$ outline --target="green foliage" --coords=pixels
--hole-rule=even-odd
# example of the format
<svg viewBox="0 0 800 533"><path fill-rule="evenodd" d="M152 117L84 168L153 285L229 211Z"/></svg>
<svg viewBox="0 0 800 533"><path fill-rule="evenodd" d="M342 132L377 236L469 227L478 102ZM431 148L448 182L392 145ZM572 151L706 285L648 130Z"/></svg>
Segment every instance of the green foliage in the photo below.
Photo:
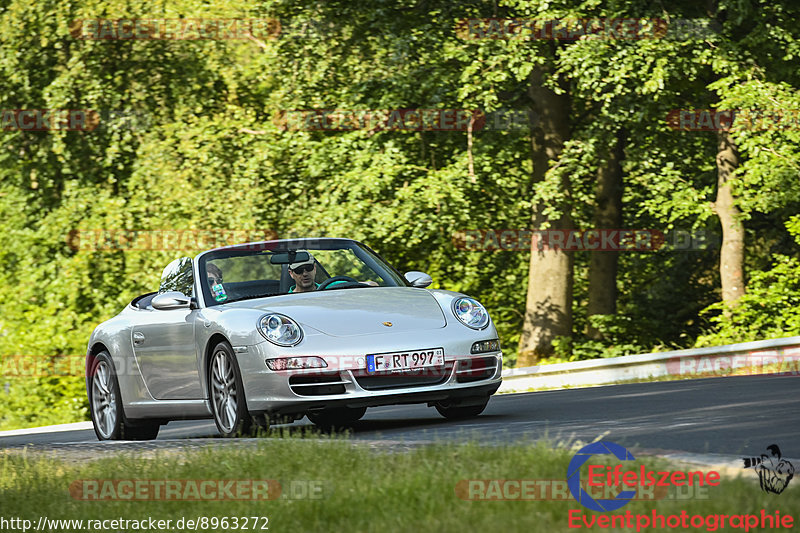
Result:
<svg viewBox="0 0 800 533"><path fill-rule="evenodd" d="M594 340L578 335L579 342L575 342L573 338L559 337L554 341L554 357L547 359L546 363L565 362L599 358L605 358L642 353L650 349L651 343L638 344L631 342L632 338L638 340L631 331L641 328L632 317L621 315L593 315L588 317L588 321L602 336L602 340Z"/></svg>
<svg viewBox="0 0 800 533"><path fill-rule="evenodd" d="M0 132L0 218L6 239L0 251L7 297L0 300L0 363L14 355L83 357L90 331L139 294L155 289L162 268L175 257L195 254L205 247L190 240L166 250L76 249L69 235L90 230L249 230L280 235L348 236L365 242L401 270L425 270L434 277L434 287L465 292L482 300L497 324L508 366L514 364L525 310L529 252L459 250L452 237L463 229L529 228L533 202L545 205L550 216L568 210L577 228L591 228L596 174L605 150L620 133L625 142L623 227L719 231L711 205L716 187L714 134L671 130L664 121L670 109L717 108L799 109L797 9L791 2L721 0L722 31L705 39L580 40L575 42L514 39L467 40L456 34L456 20L485 17L531 18L629 16L674 19L708 16L695 2L680 1L667 8L644 1L527 0L406 3L384 0L368 3L291 0L129 3L118 0L94 0L82 3L11 1L0 10L0 109L95 109L136 118L104 122L93 132ZM742 162L735 186L748 232L749 291L736 310L719 310L717 250L620 254L616 317L587 317L589 252L575 253L574 337L556 341L558 357L571 360L690 346L705 343L792 333L798 328L790 312L798 292L793 274L798 248L785 231L800 232L798 219L785 223L800 207L798 134L796 130L736 131ZM280 128L275 118L283 111L310 109L530 109L529 76L539 65L547 69L546 84L571 96L570 140L544 180L533 186L530 131L475 131L470 151L465 132L409 131L298 131ZM234 41L78 40L68 32L74 19L119 18L279 18L286 31L275 39ZM75 420L86 416L86 401L80 376L0 379L0 427ZM590 322L604 332L602 342L584 336Z"/></svg>
<svg viewBox="0 0 800 533"><path fill-rule="evenodd" d="M85 385L83 378L50 377L37 379L21 378L4 379L8 392L0 389L0 399L3 403L3 417L0 423L0 430L13 429L45 425L61 424L67 422L84 420L88 418L88 404L86 400Z"/></svg>
<svg viewBox="0 0 800 533"><path fill-rule="evenodd" d="M800 316L797 312L800 301L800 258L780 254L773 256L771 269L751 272L746 294L739 299L736 306L731 307L721 302L708 306L703 312L711 317L711 321L715 326L714 330L697 338L697 346L709 346L758 340L769 338L800 335ZM795 216L787 223L787 227L800 245L800 216Z"/></svg>
<svg viewBox="0 0 800 533"><path fill-rule="evenodd" d="M797 258L780 255L773 258L774 266L767 271L757 271L752 273L748 284L748 293L742 296L735 307L730 308L722 302L711 305L705 311L712 316L711 321L716 327L716 331L698 338L696 346L707 346L800 335L800 317L797 312L800 301L800 262Z"/></svg>

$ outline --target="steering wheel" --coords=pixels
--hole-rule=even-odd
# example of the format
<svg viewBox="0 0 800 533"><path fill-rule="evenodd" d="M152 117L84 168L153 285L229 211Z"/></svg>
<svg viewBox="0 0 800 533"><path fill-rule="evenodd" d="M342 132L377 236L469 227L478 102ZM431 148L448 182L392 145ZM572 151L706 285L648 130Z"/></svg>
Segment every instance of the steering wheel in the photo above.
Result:
<svg viewBox="0 0 800 533"><path fill-rule="evenodd" d="M324 290L336 282L343 282L360 283L359 281L351 277L347 276L336 276L328 279L319 284L318 290Z"/></svg>

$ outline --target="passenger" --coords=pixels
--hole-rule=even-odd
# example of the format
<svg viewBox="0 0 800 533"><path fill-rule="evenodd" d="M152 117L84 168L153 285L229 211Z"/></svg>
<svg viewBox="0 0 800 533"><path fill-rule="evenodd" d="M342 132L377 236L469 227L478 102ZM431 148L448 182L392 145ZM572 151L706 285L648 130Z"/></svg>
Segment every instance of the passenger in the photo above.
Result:
<svg viewBox="0 0 800 533"><path fill-rule="evenodd" d="M206 268L207 280L211 293L213 299L218 302L223 302L227 300L228 296L223 285L223 276L220 268L216 265L212 263L207 263Z"/></svg>
<svg viewBox="0 0 800 533"><path fill-rule="evenodd" d="M223 281L223 276L220 268L216 265L212 263L208 263L206 266L207 280L210 288L217 284L221 284Z"/></svg>

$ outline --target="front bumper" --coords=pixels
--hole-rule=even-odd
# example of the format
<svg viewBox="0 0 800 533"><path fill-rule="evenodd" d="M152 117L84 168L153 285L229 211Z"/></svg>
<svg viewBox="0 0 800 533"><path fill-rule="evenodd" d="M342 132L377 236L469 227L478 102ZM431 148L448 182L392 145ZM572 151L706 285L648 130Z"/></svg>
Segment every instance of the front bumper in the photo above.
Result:
<svg viewBox="0 0 800 533"><path fill-rule="evenodd" d="M454 342L444 343L426 335L421 335L411 340L399 337L395 343L367 344L368 339L359 339L364 345L353 351L353 338L345 351L345 339L318 338L317 342L325 340L325 352L306 349L301 352L290 349L280 349L268 343L234 348L242 374L248 408L251 413L290 417L314 410L333 407L370 407L395 404L426 403L468 404L485 400L498 389L502 380L502 351L471 355L470 348L476 338L461 338ZM430 348L443 347L445 354L445 367L402 373L367 375L364 362L365 354ZM270 371L264 361L270 357L313 356L321 357L329 363L328 368L285 371ZM484 331L481 337L491 336L491 332ZM337 351L337 343L343 344Z"/></svg>

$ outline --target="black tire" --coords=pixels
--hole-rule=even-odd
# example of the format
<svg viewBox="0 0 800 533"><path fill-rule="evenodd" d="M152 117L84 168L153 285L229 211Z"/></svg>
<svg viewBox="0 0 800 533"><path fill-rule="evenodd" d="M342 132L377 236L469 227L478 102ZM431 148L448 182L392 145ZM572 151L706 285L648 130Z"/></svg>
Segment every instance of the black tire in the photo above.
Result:
<svg viewBox="0 0 800 533"><path fill-rule="evenodd" d="M241 374L232 348L228 342L224 341L217 344L212 351L208 366L208 375L209 397L216 426L221 436L228 438L251 434L253 429L253 421L248 411Z"/></svg>
<svg viewBox="0 0 800 533"><path fill-rule="evenodd" d="M160 421L130 420L125 416L118 382L113 361L107 351L102 351L94 357L89 376L88 394L92 421L95 432L99 440L151 440L156 438L160 428Z"/></svg>
<svg viewBox="0 0 800 533"><path fill-rule="evenodd" d="M458 405L451 406L440 404L436 404L435 407L439 414L448 419L456 420L465 419L476 417L482 413L488 404L488 397L484 402L479 404L462 406Z"/></svg>
<svg viewBox="0 0 800 533"><path fill-rule="evenodd" d="M123 428L124 439L129 440L152 440L156 438L160 429L160 422L137 421L131 422L129 426L128 422Z"/></svg>
<svg viewBox="0 0 800 533"><path fill-rule="evenodd" d="M356 408L340 407L338 408L333 408L320 411L307 413L307 416L312 423L321 428L325 429L329 429L342 427L346 427L361 419L366 412L367 407Z"/></svg>

